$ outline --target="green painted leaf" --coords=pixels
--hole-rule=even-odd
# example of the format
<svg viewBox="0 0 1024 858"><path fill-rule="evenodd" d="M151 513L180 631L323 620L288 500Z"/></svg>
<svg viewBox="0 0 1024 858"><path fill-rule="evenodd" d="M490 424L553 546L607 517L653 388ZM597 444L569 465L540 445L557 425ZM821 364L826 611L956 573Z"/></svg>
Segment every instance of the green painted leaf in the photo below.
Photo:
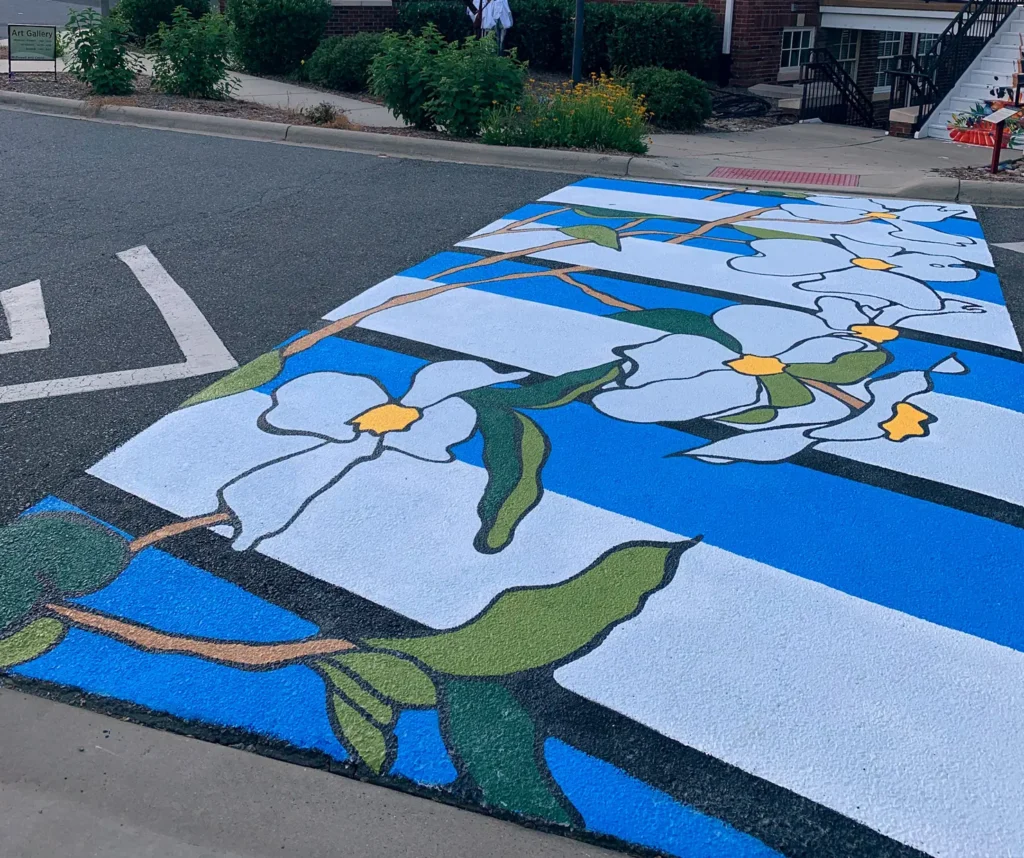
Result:
<svg viewBox="0 0 1024 858"><path fill-rule="evenodd" d="M777 416L777 409L769 407L757 407L730 416L717 418L716 419L722 422L737 424L750 425L761 424L769 422Z"/></svg>
<svg viewBox="0 0 1024 858"><path fill-rule="evenodd" d="M674 217L653 215L650 213L645 213L585 206L573 207L573 212L578 215L583 217L603 219L608 219L635 220L639 218L656 218L662 220L678 220Z"/></svg>
<svg viewBox="0 0 1024 858"><path fill-rule="evenodd" d="M345 667L384 696L401 704L412 706L433 706L436 702L436 691L433 683L424 671L406 659L384 653L352 653L332 657L333 661Z"/></svg>
<svg viewBox="0 0 1024 858"><path fill-rule="evenodd" d="M634 615L649 594L663 586L671 579L683 550L695 544L691 543L627 543L606 553L580 574L558 584L507 590L480 614L460 628L423 637L369 640L370 645L411 655L430 667L454 676L499 676L548 665L565 659L595 641L624 619Z"/></svg>
<svg viewBox="0 0 1024 858"><path fill-rule="evenodd" d="M64 637L65 625L54 618L43 618L35 621L6 638L0 640L0 669L9 668L36 658L48 651Z"/></svg>
<svg viewBox="0 0 1024 858"><path fill-rule="evenodd" d="M376 774L380 774L388 757L387 741L384 733L361 713L350 705L339 694L333 693L331 699L336 724L348 746L360 760Z"/></svg>
<svg viewBox="0 0 1024 858"><path fill-rule="evenodd" d="M671 333L688 334L712 339L729 349L739 353L743 352L742 345L736 339L716 326L711 317L695 311L671 308L625 311L611 314L610 318Z"/></svg>
<svg viewBox="0 0 1024 858"><path fill-rule="evenodd" d="M0 530L0 582L5 582L0 597L0 605L24 605L30 598L34 602L40 588L38 584L29 585L29 579L55 588L63 595L82 594L95 591L113 580L126 567L129 557L126 539L82 515L41 513L22 518ZM0 626L6 625L2 619L12 609L0 607Z"/></svg>
<svg viewBox="0 0 1024 858"><path fill-rule="evenodd" d="M582 395L611 381L620 373L618 362L610 362L598 366L568 373L539 382L515 388L482 388L463 394L462 398L478 409L485 407L539 409L555 408L570 403Z"/></svg>
<svg viewBox="0 0 1024 858"><path fill-rule="evenodd" d="M792 376L835 384L852 384L865 378L886 364L890 359L889 354L881 350L871 350L844 354L829 363L823 364L800 363L787 365L786 372Z"/></svg>
<svg viewBox="0 0 1024 858"><path fill-rule="evenodd" d="M185 407L217 399L256 388L270 381L279 374L283 365L283 360L280 352L275 350L261 355L213 383L185 401L180 407Z"/></svg>
<svg viewBox="0 0 1024 858"><path fill-rule="evenodd" d="M491 806L560 824L568 824L571 819L557 796L553 779L540 768L543 757L533 722L508 690L494 682L451 680L444 685L447 730L445 735L463 766L481 791L484 802Z"/></svg>
<svg viewBox="0 0 1024 858"><path fill-rule="evenodd" d="M782 231L761 228L740 223L732 225L738 230L759 239L786 239L803 240L817 242L823 241L821 238Z"/></svg>
<svg viewBox="0 0 1024 858"><path fill-rule="evenodd" d="M367 691L354 679L344 671L326 661L320 663L320 667L336 691L340 693L380 724L385 725L390 724L394 716L392 708Z"/></svg>
<svg viewBox="0 0 1024 858"><path fill-rule="evenodd" d="M805 385L790 375L783 373L758 377L768 391L770 404L775 408L785 408L805 405L813 401L813 395Z"/></svg>
<svg viewBox="0 0 1024 858"><path fill-rule="evenodd" d="M550 450L547 438L534 421L519 412L495 408L478 411L478 423L483 439L483 460L488 473L488 482L478 507L481 526L474 543L478 551L494 554L506 547L513 539L516 527L539 502L543 494L541 472Z"/></svg>
<svg viewBox="0 0 1024 858"><path fill-rule="evenodd" d="M8 550L4 539L5 533L0 530L0 632L12 625L20 621L32 611L42 591L42 587L29 566L23 563L22 559Z"/></svg>
<svg viewBox="0 0 1024 858"><path fill-rule="evenodd" d="M573 238L589 241L601 246L617 250L621 250L618 234L615 230L607 226L598 224L562 227L558 231Z"/></svg>

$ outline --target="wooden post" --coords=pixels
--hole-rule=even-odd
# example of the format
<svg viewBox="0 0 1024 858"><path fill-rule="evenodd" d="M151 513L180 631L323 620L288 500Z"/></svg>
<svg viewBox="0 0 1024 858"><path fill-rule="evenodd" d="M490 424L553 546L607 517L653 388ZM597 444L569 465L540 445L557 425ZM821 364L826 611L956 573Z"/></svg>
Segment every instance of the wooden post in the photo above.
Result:
<svg viewBox="0 0 1024 858"><path fill-rule="evenodd" d="M993 152L990 172L997 175L1001 157L1001 153L1005 121L995 122L994 135L995 140Z"/></svg>

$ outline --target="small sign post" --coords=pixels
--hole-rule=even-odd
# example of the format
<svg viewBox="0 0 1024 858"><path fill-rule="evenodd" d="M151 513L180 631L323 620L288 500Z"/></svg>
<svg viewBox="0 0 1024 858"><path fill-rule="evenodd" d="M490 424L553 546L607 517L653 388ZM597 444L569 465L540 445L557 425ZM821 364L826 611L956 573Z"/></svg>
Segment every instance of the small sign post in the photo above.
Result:
<svg viewBox="0 0 1024 858"><path fill-rule="evenodd" d="M1021 108L1015 107L1005 107L990 114L981 120L994 126L994 146L991 167L991 174L997 174L1001 156L1005 122L1020 112Z"/></svg>
<svg viewBox="0 0 1024 858"><path fill-rule="evenodd" d="M8 24L8 56L9 78L13 78L13 65L15 61L38 61L53 62L54 81L57 75L56 26L18 25Z"/></svg>

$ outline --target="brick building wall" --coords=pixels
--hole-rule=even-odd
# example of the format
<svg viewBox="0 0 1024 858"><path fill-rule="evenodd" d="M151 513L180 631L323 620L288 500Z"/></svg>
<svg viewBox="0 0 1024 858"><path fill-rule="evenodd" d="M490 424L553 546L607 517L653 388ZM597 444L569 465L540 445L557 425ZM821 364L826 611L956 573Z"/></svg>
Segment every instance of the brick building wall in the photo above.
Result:
<svg viewBox="0 0 1024 858"><path fill-rule="evenodd" d="M793 27L818 27L820 20L818 0L736 0L734 14L732 37L732 83L745 86L760 82L776 80L779 72L783 29ZM707 4L721 17L724 12L724 3L717 1Z"/></svg>
<svg viewBox="0 0 1024 858"><path fill-rule="evenodd" d="M354 0L354 2L347 2L342 5L334 5L326 29L326 36L351 35L358 32L382 32L397 25L397 16L394 8L390 3L370 2L363 0Z"/></svg>

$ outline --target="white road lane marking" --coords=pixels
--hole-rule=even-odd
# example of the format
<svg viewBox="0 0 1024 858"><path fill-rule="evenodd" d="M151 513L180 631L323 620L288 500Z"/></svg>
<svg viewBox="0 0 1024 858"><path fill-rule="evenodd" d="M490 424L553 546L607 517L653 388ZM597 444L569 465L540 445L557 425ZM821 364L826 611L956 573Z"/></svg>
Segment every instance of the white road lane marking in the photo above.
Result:
<svg viewBox="0 0 1024 858"><path fill-rule="evenodd" d="M143 368L0 386L0 404L64 395L162 382L234 369L238 364L188 294L178 285L146 246L139 246L118 254L118 258L126 264L155 303L185 357L184 362Z"/></svg>
<svg viewBox="0 0 1024 858"><path fill-rule="evenodd" d="M0 310L6 317L10 335L9 339L0 340L0 354L49 348L50 342L50 328L46 313L40 279L19 286L0 291Z"/></svg>

